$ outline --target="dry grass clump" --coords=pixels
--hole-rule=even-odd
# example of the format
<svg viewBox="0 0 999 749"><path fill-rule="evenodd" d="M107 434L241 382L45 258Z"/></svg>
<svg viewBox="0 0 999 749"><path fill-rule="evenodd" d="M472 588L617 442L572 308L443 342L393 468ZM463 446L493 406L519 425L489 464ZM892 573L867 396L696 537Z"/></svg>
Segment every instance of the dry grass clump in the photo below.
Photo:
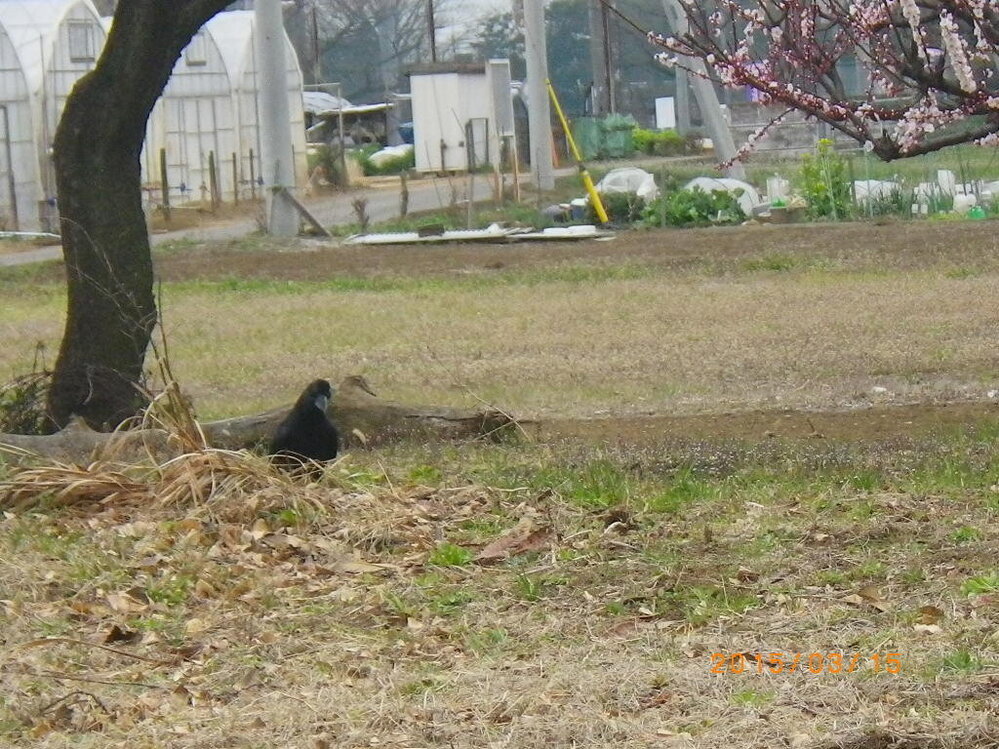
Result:
<svg viewBox="0 0 999 749"><path fill-rule="evenodd" d="M139 503L149 498L149 485L101 463L92 463L85 467L57 464L16 471L12 477L0 482L0 509L18 512L35 508L43 503L50 507L60 507L115 503Z"/></svg>
<svg viewBox="0 0 999 749"><path fill-rule="evenodd" d="M230 451L207 448L197 452L185 453L161 464L127 465L101 461L82 466L55 464L15 470L0 485L0 509L19 512L67 507L93 512L115 508L146 512L154 516L167 513L190 517L208 517L227 522L250 522L260 514L285 508L290 505L308 504L316 511L324 511L326 497L314 487L296 480L276 470L265 457L241 451Z"/></svg>

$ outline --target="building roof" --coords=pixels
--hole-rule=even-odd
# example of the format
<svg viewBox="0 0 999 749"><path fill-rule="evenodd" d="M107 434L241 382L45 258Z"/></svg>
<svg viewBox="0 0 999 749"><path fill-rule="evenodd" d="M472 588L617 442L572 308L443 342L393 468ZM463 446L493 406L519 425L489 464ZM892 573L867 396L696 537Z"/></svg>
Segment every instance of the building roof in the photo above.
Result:
<svg viewBox="0 0 999 749"><path fill-rule="evenodd" d="M442 74L464 74L469 75L484 74L486 69L486 64L483 62L439 62L435 63L422 63L411 66L405 73L411 76Z"/></svg>
<svg viewBox="0 0 999 749"><path fill-rule="evenodd" d="M348 115L361 114L386 110L392 106L387 103L378 103L359 105L353 105L348 100L320 91L303 91L303 106L305 112L317 116L325 116L338 114L342 108L343 114Z"/></svg>

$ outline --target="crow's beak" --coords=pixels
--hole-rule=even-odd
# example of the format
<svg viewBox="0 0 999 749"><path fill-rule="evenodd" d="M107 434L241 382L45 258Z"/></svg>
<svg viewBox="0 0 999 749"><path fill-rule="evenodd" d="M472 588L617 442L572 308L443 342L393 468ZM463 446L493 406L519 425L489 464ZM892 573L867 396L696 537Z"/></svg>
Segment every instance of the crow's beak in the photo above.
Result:
<svg viewBox="0 0 999 749"><path fill-rule="evenodd" d="M324 413L325 413L329 404L329 397L325 395L320 395L315 398L315 404L318 409Z"/></svg>

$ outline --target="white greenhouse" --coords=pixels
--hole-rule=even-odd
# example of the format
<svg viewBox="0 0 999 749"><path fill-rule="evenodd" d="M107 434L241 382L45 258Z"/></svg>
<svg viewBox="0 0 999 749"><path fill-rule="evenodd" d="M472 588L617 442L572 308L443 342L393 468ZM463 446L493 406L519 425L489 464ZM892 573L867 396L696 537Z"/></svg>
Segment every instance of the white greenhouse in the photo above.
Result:
<svg viewBox="0 0 999 749"><path fill-rule="evenodd" d="M231 83L225 62L213 38L202 28L180 55L168 82L150 117L143 157L144 179L148 188L159 194L162 177L160 166L161 149L165 156L171 204L211 200L213 188L210 164L214 160L216 199L229 201L234 195L233 165L237 158L238 145Z"/></svg>
<svg viewBox="0 0 999 749"><path fill-rule="evenodd" d="M55 203L55 180L51 157L52 140L67 97L78 79L93 68L106 35L91 0L0 0L0 22L17 55L31 102L31 116L34 146L34 167L27 166L19 152L23 147L23 139L16 152L11 141L13 165L17 172L12 181L17 192L18 223L22 229L58 230ZM17 75L8 75L6 63L0 85L6 86L13 80L14 94L4 90L0 95L2 101L17 101ZM19 127L25 115L15 107Z"/></svg>
<svg viewBox="0 0 999 749"><path fill-rule="evenodd" d="M145 188L151 201L161 201L161 151L165 157L172 204L216 198L224 201L258 194L261 145L258 124L258 82L252 11L221 12L200 31L184 51L150 117L142 160ZM51 155L52 141L66 100L77 80L94 67L107 37L106 27L112 20L100 18L91 0L0 0L0 229L59 231L55 178ZM303 185L306 179L306 153L301 74L294 49L285 34L288 97L296 184ZM209 163L214 160L217 192L213 197Z"/></svg>
<svg viewBox="0 0 999 749"><path fill-rule="evenodd" d="M259 163L261 148L259 122L259 90L254 38L254 11L230 11L215 15L205 27L217 45L224 59L229 72L237 120L239 163L238 173L243 195L256 190L261 172ZM289 39L285 35L285 54L290 126L292 136L293 158L296 185L303 185L307 176L306 144L302 92L302 76L297 57Z"/></svg>
<svg viewBox="0 0 999 749"><path fill-rule="evenodd" d="M0 19L0 230L37 229L38 157L34 135L30 93L25 75L14 47Z"/></svg>

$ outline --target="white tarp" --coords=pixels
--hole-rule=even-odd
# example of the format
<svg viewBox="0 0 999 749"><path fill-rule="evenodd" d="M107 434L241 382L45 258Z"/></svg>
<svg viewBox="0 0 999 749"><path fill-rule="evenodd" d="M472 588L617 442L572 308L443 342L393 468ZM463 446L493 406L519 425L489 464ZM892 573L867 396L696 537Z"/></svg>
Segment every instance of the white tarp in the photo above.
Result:
<svg viewBox="0 0 999 749"><path fill-rule="evenodd" d="M659 195L659 190L655 182L654 176L645 170L635 167L625 167L611 170L597 183L596 188L597 192L606 194L615 193L633 193L647 201L653 200Z"/></svg>
<svg viewBox="0 0 999 749"><path fill-rule="evenodd" d="M387 161L393 159L407 156L414 151L414 147L412 144L403 144L396 146L390 146L382 149L374 153L369 156L369 161L376 166L380 166Z"/></svg>

